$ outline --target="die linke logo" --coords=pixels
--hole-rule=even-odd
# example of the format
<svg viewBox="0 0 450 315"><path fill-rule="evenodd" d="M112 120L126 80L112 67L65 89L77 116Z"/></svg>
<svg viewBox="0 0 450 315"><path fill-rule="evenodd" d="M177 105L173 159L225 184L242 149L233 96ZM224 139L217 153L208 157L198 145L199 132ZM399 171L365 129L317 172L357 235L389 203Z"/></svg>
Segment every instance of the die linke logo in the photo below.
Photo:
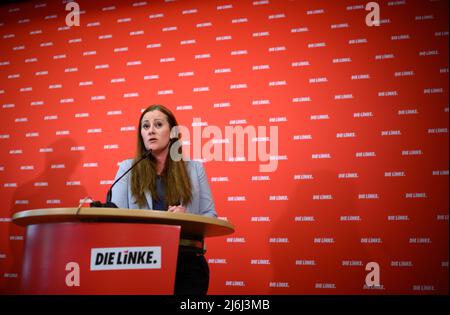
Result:
<svg viewBox="0 0 450 315"><path fill-rule="evenodd" d="M91 250L90 271L100 270L116 270L139 269L161 269L161 246L155 246L153 247L131 247L109 248L92 248Z"/></svg>

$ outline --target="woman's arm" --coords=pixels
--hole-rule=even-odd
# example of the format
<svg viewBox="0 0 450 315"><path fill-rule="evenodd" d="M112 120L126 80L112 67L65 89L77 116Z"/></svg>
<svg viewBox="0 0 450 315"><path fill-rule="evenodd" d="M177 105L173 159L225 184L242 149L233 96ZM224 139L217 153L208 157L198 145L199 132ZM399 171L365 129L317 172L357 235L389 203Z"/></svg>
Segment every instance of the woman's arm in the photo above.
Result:
<svg viewBox="0 0 450 315"><path fill-rule="evenodd" d="M205 171L203 164L199 162L200 163L196 163L197 167L197 172L199 184L199 206L200 214L211 217L217 217L217 215L214 202L209 185L208 178Z"/></svg>

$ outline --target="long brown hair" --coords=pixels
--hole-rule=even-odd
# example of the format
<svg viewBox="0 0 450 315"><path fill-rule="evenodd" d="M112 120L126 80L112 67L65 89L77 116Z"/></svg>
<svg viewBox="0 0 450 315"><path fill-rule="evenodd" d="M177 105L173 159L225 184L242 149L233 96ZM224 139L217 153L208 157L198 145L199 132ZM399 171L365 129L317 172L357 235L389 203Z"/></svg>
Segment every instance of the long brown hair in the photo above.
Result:
<svg viewBox="0 0 450 315"><path fill-rule="evenodd" d="M168 205L178 205L182 202L185 205L189 204L192 199L191 183L185 163L182 158L180 161L174 161L170 156L170 149L173 144L179 137L177 133L176 138L172 138L169 143L169 153L167 156L164 169L162 173L162 180L165 190L165 198ZM131 192L140 208L144 207L146 203L145 191L150 191L153 199L157 201L159 200L156 188L156 180L157 176L156 167L156 160L150 153L149 157L140 163L132 170L131 181ZM170 110L162 105L151 105L143 111L139 119L137 134L137 150L135 160L136 162L146 151L146 149L141 135L142 121L144 115L148 112L157 110L165 114L171 130L173 127L178 125L176 118ZM182 154L180 145L178 153Z"/></svg>

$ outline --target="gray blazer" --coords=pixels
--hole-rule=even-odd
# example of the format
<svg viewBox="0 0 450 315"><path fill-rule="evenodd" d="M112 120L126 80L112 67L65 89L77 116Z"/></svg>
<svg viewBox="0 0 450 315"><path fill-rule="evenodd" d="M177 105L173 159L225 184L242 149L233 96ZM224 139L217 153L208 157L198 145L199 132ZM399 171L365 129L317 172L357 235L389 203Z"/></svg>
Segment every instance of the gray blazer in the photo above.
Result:
<svg viewBox="0 0 450 315"><path fill-rule="evenodd" d="M210 189L207 176L202 163L190 160L192 161L186 161L187 170L191 181L192 191L192 201L187 205L183 205L187 210L188 213L208 216L211 217L217 217L214 203ZM132 195L131 188L131 171L118 182L112 189L112 200L119 208L138 209L151 209L153 204L150 190L145 192L147 203L145 207L139 207L135 199ZM121 162L117 173L115 179L119 178L124 173L133 165L133 159L128 159Z"/></svg>

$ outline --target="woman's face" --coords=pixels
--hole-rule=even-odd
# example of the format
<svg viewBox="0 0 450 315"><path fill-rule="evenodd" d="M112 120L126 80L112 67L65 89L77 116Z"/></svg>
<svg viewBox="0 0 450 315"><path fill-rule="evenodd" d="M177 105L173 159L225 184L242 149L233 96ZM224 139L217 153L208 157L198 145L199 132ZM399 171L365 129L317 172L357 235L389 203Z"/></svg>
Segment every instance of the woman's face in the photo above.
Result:
<svg viewBox="0 0 450 315"><path fill-rule="evenodd" d="M143 117L141 123L141 136L146 149L148 150L151 149L153 153L159 153L165 150L168 146L170 138L170 127L169 123L165 114L158 110L154 110L146 113Z"/></svg>

